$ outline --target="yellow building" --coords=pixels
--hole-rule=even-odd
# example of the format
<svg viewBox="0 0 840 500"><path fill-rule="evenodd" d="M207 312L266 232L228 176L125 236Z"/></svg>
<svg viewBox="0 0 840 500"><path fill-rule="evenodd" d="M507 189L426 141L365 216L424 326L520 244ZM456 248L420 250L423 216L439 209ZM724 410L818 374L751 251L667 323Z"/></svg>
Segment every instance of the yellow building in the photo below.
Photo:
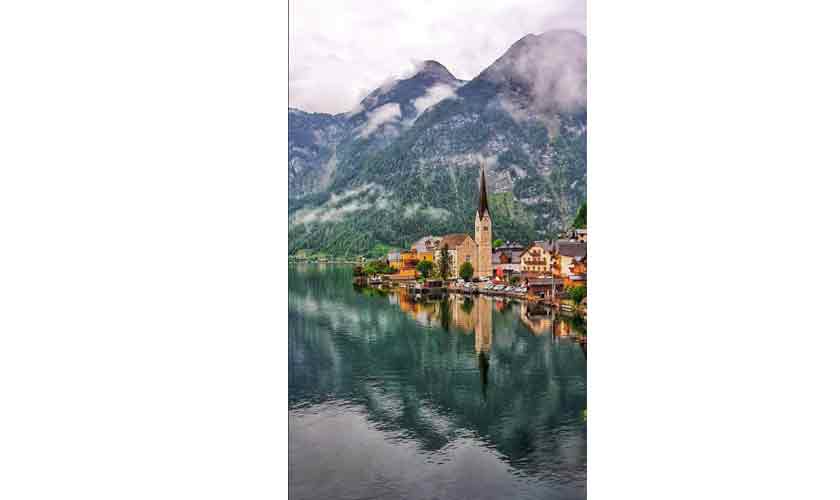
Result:
<svg viewBox="0 0 840 500"><path fill-rule="evenodd" d="M400 253L398 272L394 275L392 275L392 279L415 279L418 274L416 268L416 266L419 261L416 251L411 250Z"/></svg>
<svg viewBox="0 0 840 500"><path fill-rule="evenodd" d="M434 263L435 257L435 252L431 251L426 251L424 252L417 252L416 256L417 256L418 263L422 261L428 261Z"/></svg>

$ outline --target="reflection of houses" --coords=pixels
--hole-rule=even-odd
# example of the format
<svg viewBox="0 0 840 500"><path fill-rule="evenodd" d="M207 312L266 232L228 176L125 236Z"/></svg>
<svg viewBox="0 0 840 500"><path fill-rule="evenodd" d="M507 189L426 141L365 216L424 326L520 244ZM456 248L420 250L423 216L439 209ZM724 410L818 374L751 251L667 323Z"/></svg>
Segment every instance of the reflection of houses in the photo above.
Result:
<svg viewBox="0 0 840 500"><path fill-rule="evenodd" d="M498 277L503 278L521 272L521 258L522 254L525 249L521 244L506 242L505 244L498 247L494 250L492 256L493 274Z"/></svg>
<svg viewBox="0 0 840 500"><path fill-rule="evenodd" d="M553 325L552 317L550 311L546 308L526 303L521 303L520 312L519 316L522 323L535 335L540 335L552 331Z"/></svg>
<svg viewBox="0 0 840 500"><path fill-rule="evenodd" d="M575 232L575 236L577 240L577 241L586 242L587 240L587 231L584 227L583 229L576 229Z"/></svg>
<svg viewBox="0 0 840 500"><path fill-rule="evenodd" d="M493 305L493 301L485 297L479 297L476 302L474 309L476 310L475 343L475 350L479 353L485 353L489 352L492 344L493 322L492 324Z"/></svg>
<svg viewBox="0 0 840 500"><path fill-rule="evenodd" d="M403 290L399 290L397 294L400 309L411 317L420 324L427 326L438 326L441 324L440 317L440 304L433 302L420 302L412 301L408 293Z"/></svg>
<svg viewBox="0 0 840 500"><path fill-rule="evenodd" d="M452 276L457 275L459 269L462 264L466 262L471 262L475 269L476 263L476 255L477 249L475 241L467 234L461 233L446 235L442 237L437 251L434 254L434 259L439 259L443 247L448 245L448 250L452 267Z"/></svg>
<svg viewBox="0 0 840 500"><path fill-rule="evenodd" d="M476 327L477 311L473 298L459 296L460 301L453 301L451 308L452 324L457 328L468 333L474 331Z"/></svg>
<svg viewBox="0 0 840 500"><path fill-rule="evenodd" d="M574 332L569 321L561 317L560 316L554 324L554 336L562 338L571 336Z"/></svg>

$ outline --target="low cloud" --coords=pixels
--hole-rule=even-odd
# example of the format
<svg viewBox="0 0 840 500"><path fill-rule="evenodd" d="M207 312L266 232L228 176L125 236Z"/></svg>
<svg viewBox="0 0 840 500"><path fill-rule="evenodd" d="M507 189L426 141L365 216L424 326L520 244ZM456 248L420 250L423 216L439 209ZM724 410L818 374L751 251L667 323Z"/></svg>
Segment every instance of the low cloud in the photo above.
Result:
<svg viewBox="0 0 840 500"><path fill-rule="evenodd" d="M379 201L375 203L362 198L369 198L378 194L383 189L378 185L370 183L339 193L333 193L330 198L323 206L314 208L304 208L297 211L291 216L290 224L295 225L338 221L344 219L347 215L374 207L382 206Z"/></svg>
<svg viewBox="0 0 840 500"><path fill-rule="evenodd" d="M291 221L292 225L331 222L342 220L348 214L370 208L372 205L369 203L352 201L347 204L340 207L334 208L325 207L313 209L303 209L296 212L293 216Z"/></svg>
<svg viewBox="0 0 840 500"><path fill-rule="evenodd" d="M367 121L359 134L360 137L366 138L383 124L398 121L401 116L401 110L399 104L395 103L391 103L378 107L367 113Z"/></svg>
<svg viewBox="0 0 840 500"><path fill-rule="evenodd" d="M406 218L410 218L418 215L437 220L442 220L448 218L451 214L451 212L443 208L431 207L423 207L418 203L414 203L405 206L403 210L403 216Z"/></svg>
<svg viewBox="0 0 840 500"><path fill-rule="evenodd" d="M425 110L446 99L455 97L455 87L445 84L437 84L428 89L424 95L413 100L412 102L417 111L417 116L421 115Z"/></svg>

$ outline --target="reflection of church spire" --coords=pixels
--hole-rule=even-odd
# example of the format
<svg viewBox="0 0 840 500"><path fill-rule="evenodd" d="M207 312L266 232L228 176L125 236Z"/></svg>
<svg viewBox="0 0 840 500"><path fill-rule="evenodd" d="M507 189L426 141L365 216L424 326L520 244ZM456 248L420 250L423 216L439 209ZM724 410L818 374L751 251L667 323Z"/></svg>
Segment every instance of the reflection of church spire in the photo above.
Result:
<svg viewBox="0 0 840 500"><path fill-rule="evenodd" d="M493 331L492 318L492 301L484 297L477 297L476 302L475 309L477 313L475 333L475 350L478 355L478 361L482 391L482 396L485 401L488 383L489 361L489 354L492 344L492 335Z"/></svg>
<svg viewBox="0 0 840 500"><path fill-rule="evenodd" d="M487 389L488 382L489 360L489 354L484 352L479 352L478 357L478 362L480 374L480 378L482 390L482 399L486 401Z"/></svg>

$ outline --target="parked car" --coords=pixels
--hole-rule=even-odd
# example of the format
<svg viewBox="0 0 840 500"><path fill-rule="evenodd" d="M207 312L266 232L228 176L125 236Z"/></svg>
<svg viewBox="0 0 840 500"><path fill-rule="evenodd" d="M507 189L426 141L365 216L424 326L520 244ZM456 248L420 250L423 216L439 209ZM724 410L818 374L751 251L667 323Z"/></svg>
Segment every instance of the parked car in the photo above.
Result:
<svg viewBox="0 0 840 500"><path fill-rule="evenodd" d="M511 292L515 291L515 287L511 286L507 286L504 291Z"/></svg>

